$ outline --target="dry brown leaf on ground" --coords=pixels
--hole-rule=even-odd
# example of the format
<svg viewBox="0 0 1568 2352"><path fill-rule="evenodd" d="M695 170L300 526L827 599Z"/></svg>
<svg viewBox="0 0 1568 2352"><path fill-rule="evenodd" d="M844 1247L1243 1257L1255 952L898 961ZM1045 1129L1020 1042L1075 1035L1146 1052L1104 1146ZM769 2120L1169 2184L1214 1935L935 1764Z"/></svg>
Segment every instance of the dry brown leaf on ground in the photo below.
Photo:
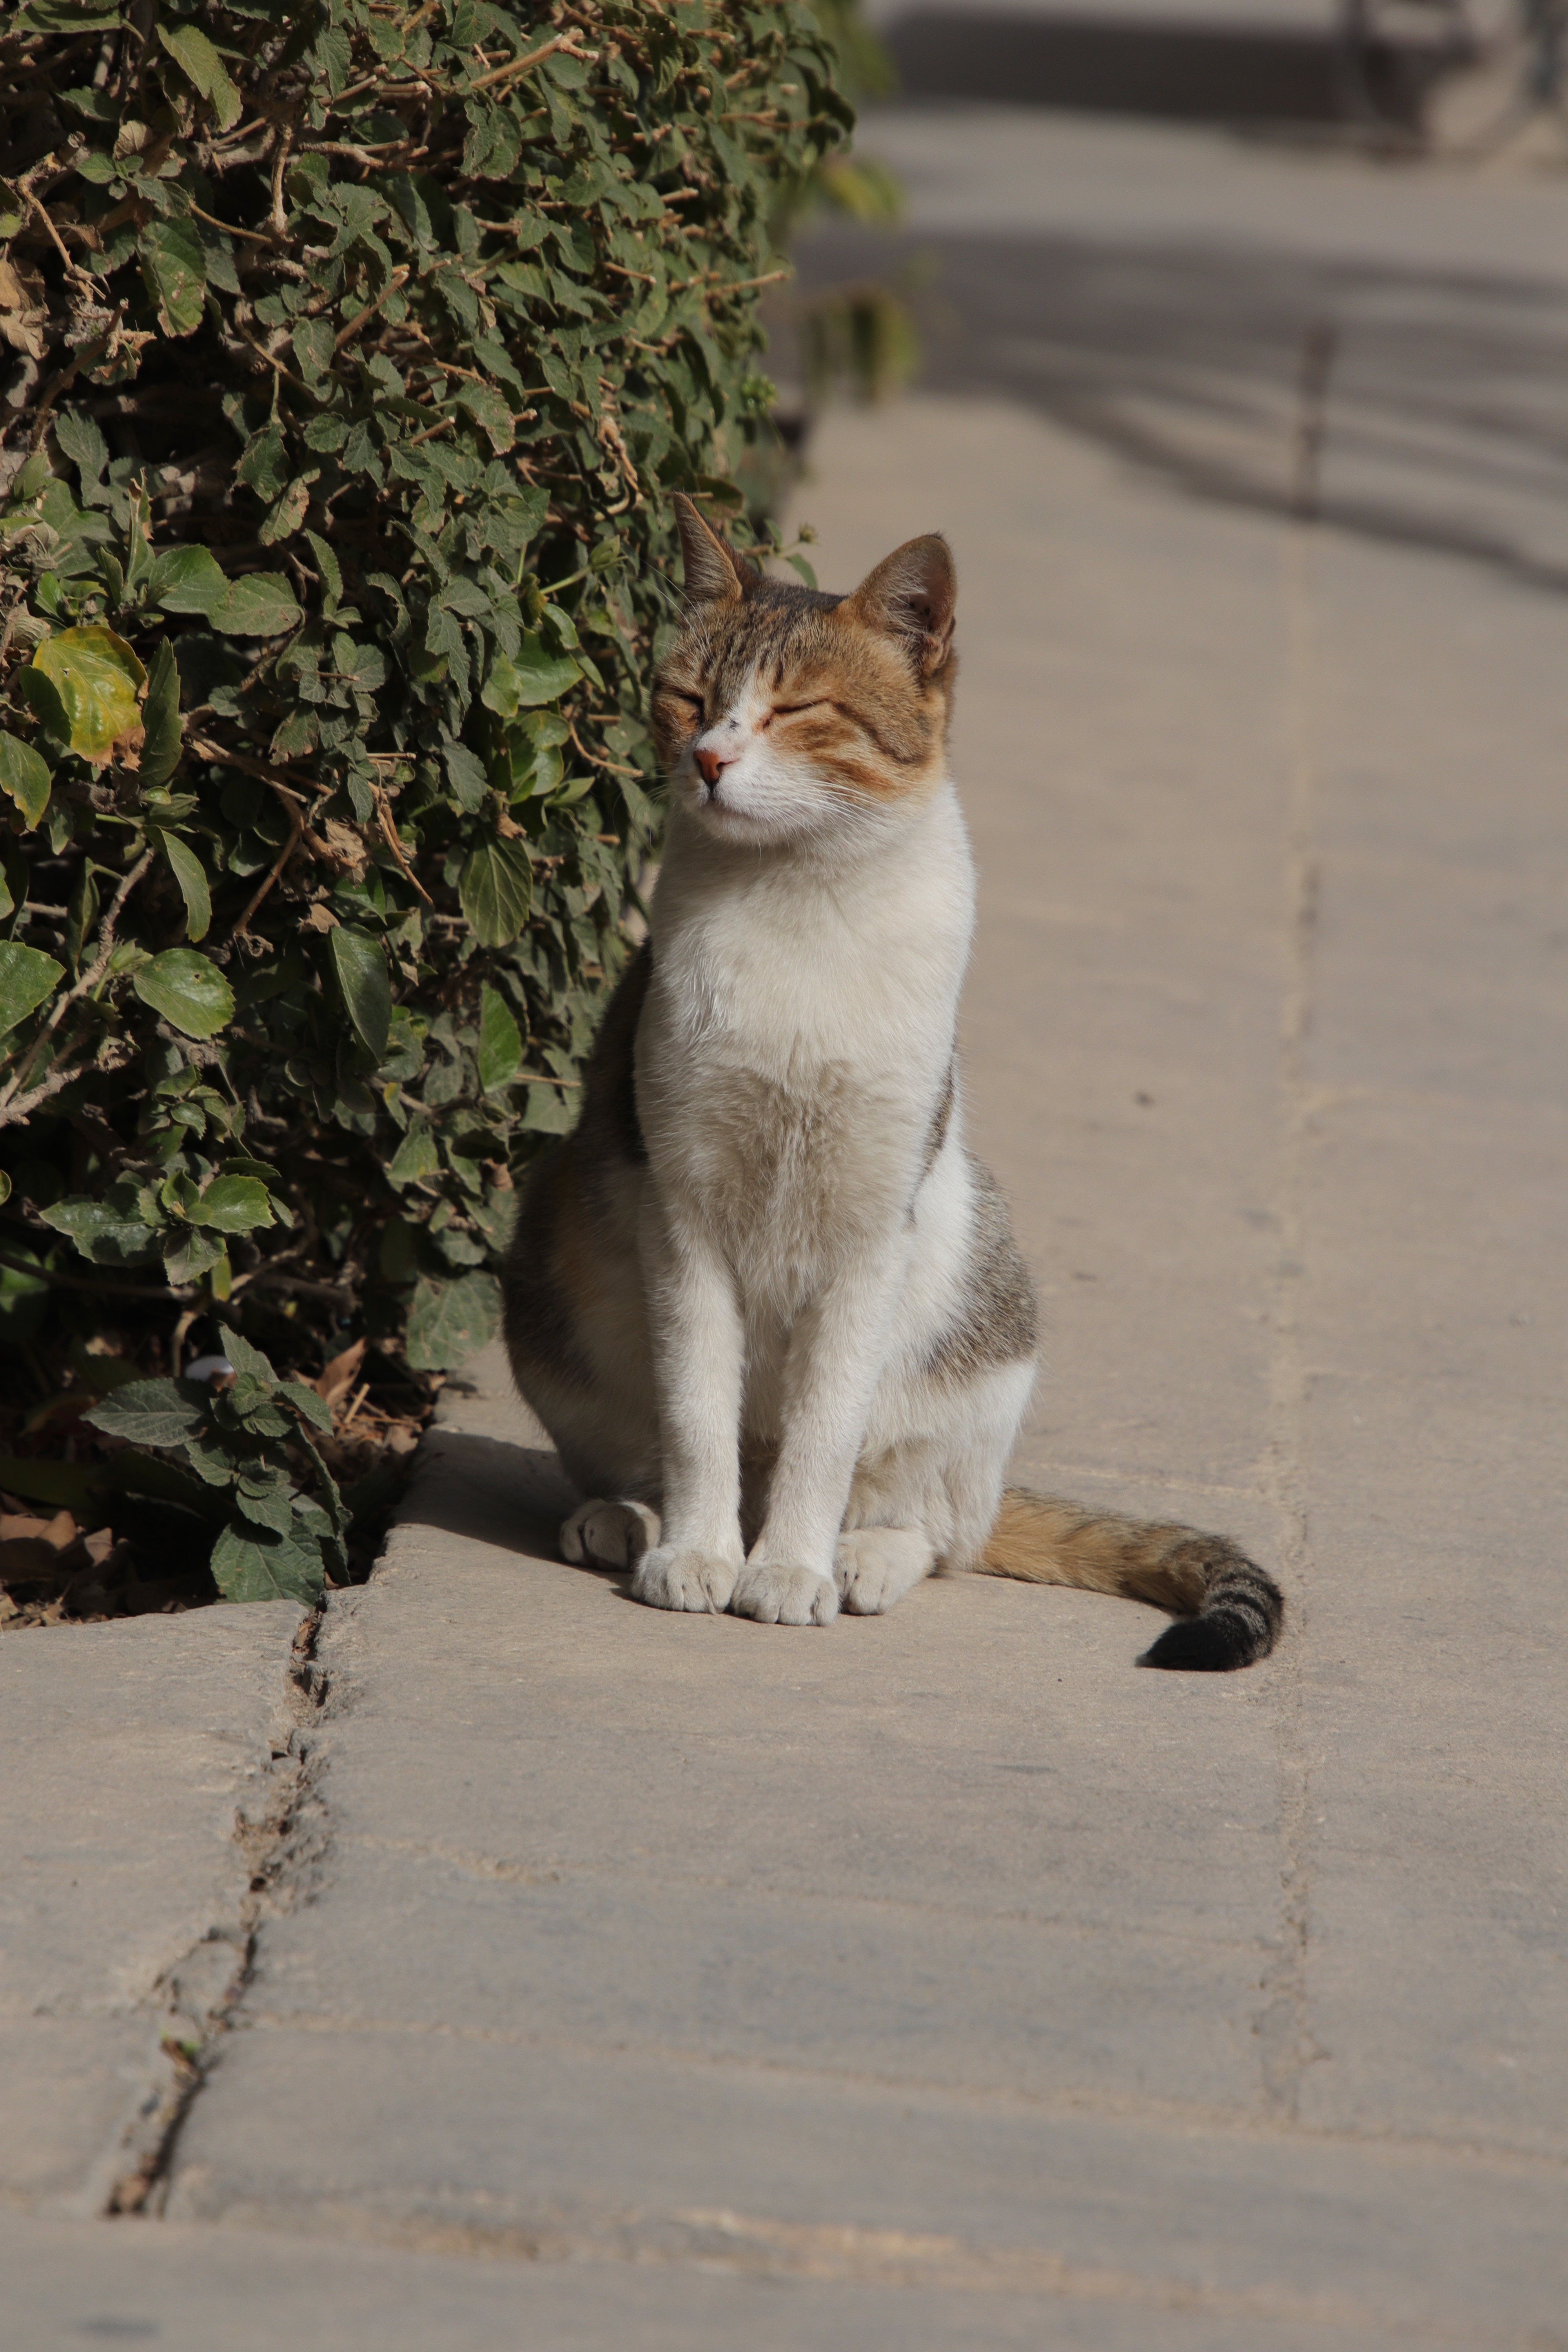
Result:
<svg viewBox="0 0 1568 2352"><path fill-rule="evenodd" d="M363 1338L329 1361L312 1384L316 1392L329 1407L335 1409L351 1392L366 1350L366 1340Z"/></svg>

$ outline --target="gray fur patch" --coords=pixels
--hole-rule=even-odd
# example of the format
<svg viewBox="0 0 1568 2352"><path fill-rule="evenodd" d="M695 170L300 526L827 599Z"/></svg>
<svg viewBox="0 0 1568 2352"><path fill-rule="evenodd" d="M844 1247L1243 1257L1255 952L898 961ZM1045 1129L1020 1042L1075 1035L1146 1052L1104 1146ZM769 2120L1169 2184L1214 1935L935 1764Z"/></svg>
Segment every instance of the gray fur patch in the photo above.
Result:
<svg viewBox="0 0 1568 2352"><path fill-rule="evenodd" d="M975 1192L975 1220L967 1270L968 1281L964 1312L934 1346L925 1366L930 1374L952 1380L969 1379L982 1371L1032 1359L1038 1345L1038 1315L1032 1282L1014 1238L1005 1201L990 1172L972 1153L967 1155Z"/></svg>

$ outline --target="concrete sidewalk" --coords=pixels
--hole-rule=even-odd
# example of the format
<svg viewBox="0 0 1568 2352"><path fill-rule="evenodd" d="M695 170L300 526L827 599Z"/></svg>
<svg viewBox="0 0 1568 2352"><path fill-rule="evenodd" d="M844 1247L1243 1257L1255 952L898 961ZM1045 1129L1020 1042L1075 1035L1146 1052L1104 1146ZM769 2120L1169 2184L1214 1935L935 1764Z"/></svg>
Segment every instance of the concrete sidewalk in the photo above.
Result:
<svg viewBox="0 0 1568 2352"><path fill-rule="evenodd" d="M724 2347L1076 2346L1108 2352L1359 2352L1364 2346L1568 2347L1568 1993L1564 1993L1563 1601L1568 667L1554 562L1563 473L1544 393L1532 512L1479 454L1464 494L1521 564L1338 515L1331 395L1322 525L1290 520L1296 344L1283 333L1212 442L1262 497L1232 497L1083 429L1014 383L1002 399L972 383L826 425L802 499L838 587L916 530L948 529L962 576L958 763L983 870L981 935L964 1015L970 1129L1008 1187L1047 1306L1050 1363L1021 1467L1037 1483L1232 1528L1282 1575L1293 1617L1277 1658L1234 1680L1136 1673L1152 1620L1123 1603L978 1581L930 1584L889 1617L806 1633L661 1616L550 1554L563 1488L488 1360L447 1412L373 1584L331 1602L289 1737L310 1811L279 1818L248 1978L231 1991L158 2189L163 2218L101 2224L37 2213L42 2190L16 2178L0 2242L16 2352L52 2352L112 2334L178 2347ZM1334 183L1339 215L1393 242L1373 180ZM947 158L966 202L989 169L985 133ZM245 1612L211 1612L179 1628L211 1656ZM65 1631L26 1636L7 1657L85 1658ZM1105 266L1160 222L1104 224ZM1495 427L1453 423L1473 455ZM1422 474L1384 486L1419 507Z"/></svg>

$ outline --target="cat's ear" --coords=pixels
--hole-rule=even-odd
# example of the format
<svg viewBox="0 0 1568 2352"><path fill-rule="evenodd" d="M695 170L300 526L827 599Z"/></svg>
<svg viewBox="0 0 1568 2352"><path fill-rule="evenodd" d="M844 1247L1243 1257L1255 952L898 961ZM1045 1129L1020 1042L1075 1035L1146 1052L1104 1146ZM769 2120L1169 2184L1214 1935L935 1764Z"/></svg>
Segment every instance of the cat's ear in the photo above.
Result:
<svg viewBox="0 0 1568 2352"><path fill-rule="evenodd" d="M742 598L752 570L706 521L690 498L683 493L676 493L673 501L683 556L685 601L689 605L738 604Z"/></svg>
<svg viewBox="0 0 1568 2352"><path fill-rule="evenodd" d="M930 534L908 541L879 563L847 601L847 606L864 623L898 637L908 648L921 677L929 677L944 666L951 652L955 618L957 576L949 547L941 534Z"/></svg>

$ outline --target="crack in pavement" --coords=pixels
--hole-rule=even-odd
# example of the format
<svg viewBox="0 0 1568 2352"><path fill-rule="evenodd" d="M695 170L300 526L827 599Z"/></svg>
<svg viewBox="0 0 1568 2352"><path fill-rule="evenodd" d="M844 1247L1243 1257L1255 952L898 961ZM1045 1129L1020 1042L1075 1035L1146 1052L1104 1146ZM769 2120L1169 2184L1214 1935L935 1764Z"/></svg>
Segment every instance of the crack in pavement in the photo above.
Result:
<svg viewBox="0 0 1568 2352"><path fill-rule="evenodd" d="M296 1631L258 1804L236 1811L233 1837L248 1866L248 1884L234 1923L213 1927L159 1978L150 1999L157 2018L155 2045L129 2116L115 2126L71 2206L93 2217L155 2216L163 2211L175 2145L184 2121L205 2083L216 2046L232 2025L253 1977L258 1926L267 1910L284 1907L295 1880L319 1859L325 1843L316 1787L321 1763L308 1731L326 1703L327 1679L313 1659L323 1611L319 1606Z"/></svg>

